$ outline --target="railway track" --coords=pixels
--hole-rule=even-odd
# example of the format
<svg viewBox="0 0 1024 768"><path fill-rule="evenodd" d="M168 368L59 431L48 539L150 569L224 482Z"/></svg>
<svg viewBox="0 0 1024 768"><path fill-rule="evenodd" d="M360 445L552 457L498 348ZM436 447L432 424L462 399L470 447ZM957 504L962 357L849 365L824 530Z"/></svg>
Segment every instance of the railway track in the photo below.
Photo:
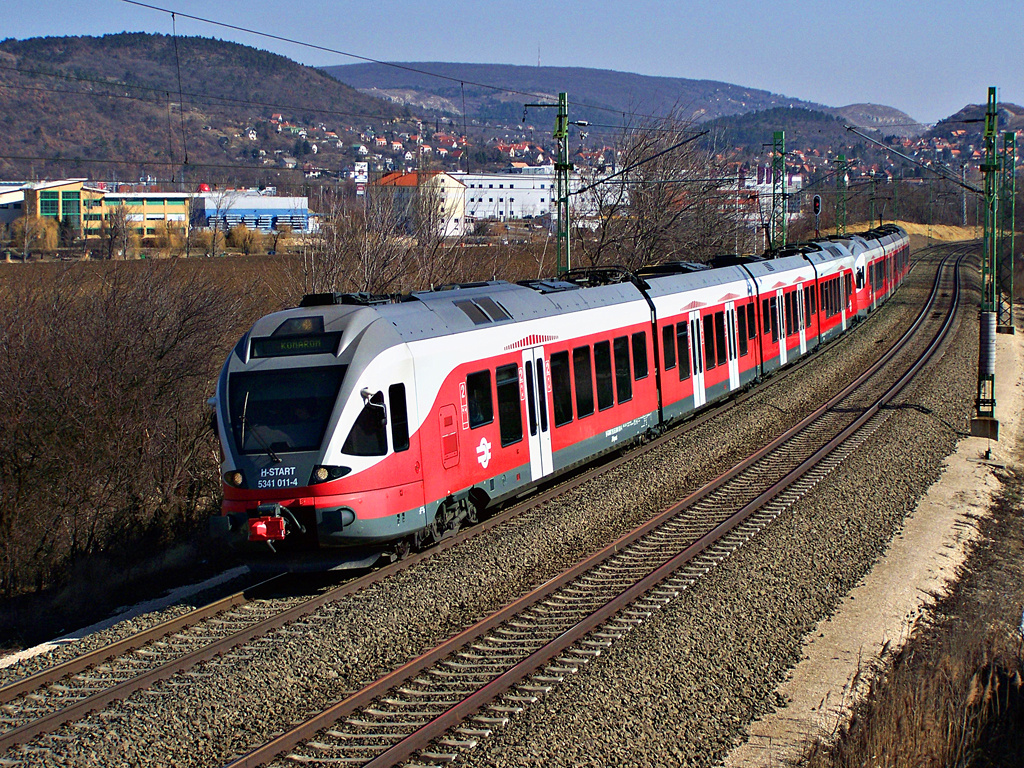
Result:
<svg viewBox="0 0 1024 768"><path fill-rule="evenodd" d="M450 763L569 675L599 656L603 650L673 599L786 510L870 437L887 416L886 407L942 346L960 307L960 253L948 258L939 269L928 304L909 331L868 371L790 430L677 505L487 618L230 764L230 768L252 768L284 757L285 764L347 764L381 768L400 764L433 765Z"/></svg>
<svg viewBox="0 0 1024 768"><path fill-rule="evenodd" d="M496 516L430 550L314 596L279 599L272 602L256 599L258 590L238 594L87 655L0 688L0 737L0 749L8 750L115 701L189 669L199 663L219 655L238 653L244 663L246 650L235 650L328 604L386 578L400 568L407 567L504 522L510 515L523 513L521 506ZM579 475L531 498L528 506L535 509L543 503L636 456L636 452ZM736 400L714 409L689 422L690 427L703 423L746 398L742 395ZM676 430L644 447L648 450L679 434ZM588 658L592 653L575 654L576 658ZM692 537L692 531L678 535Z"/></svg>

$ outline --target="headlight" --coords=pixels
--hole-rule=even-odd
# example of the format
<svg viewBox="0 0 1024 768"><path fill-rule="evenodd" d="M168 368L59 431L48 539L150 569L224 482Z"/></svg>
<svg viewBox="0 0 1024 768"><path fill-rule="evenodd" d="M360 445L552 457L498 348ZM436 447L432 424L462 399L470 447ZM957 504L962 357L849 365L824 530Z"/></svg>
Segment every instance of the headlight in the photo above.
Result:
<svg viewBox="0 0 1024 768"><path fill-rule="evenodd" d="M224 474L224 478L225 483L236 488L240 488L244 486L245 479L243 473L237 469Z"/></svg>
<svg viewBox="0 0 1024 768"><path fill-rule="evenodd" d="M313 468L308 485L313 485L338 479L345 476L351 472L351 468L343 466L318 465Z"/></svg>

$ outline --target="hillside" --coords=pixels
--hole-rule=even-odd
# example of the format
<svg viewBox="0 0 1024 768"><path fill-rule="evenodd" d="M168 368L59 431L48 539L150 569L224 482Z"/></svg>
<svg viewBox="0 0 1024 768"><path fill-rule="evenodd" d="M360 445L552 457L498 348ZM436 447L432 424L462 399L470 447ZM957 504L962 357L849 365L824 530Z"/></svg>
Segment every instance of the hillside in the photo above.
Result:
<svg viewBox="0 0 1024 768"><path fill-rule="evenodd" d="M524 102L557 98L557 92L568 92L571 104L570 118L600 123L621 121L623 115L664 115L675 109L686 119L704 120L776 107L818 107L810 103L768 92L715 81L650 76L606 70L568 67L534 67L506 65L417 62L402 66L441 75L444 79L381 64L358 64L324 67L326 71L341 81L365 92L389 98L398 103L436 110L453 115L462 115L464 82L466 111L470 118L491 121L522 122ZM527 120L546 125L550 119L535 111ZM472 84L481 83L517 92L510 93Z"/></svg>
<svg viewBox="0 0 1024 768"><path fill-rule="evenodd" d="M912 138L919 136L926 131L927 126L915 121L906 113L894 108L882 105L870 104L853 104L827 110L831 114L835 115L844 121L857 127L876 131L882 136L894 136Z"/></svg>
<svg viewBox="0 0 1024 768"><path fill-rule="evenodd" d="M308 161L318 129L322 138L315 160L338 168L351 141L344 141L341 149L326 140L326 131L350 134L406 115L404 108L366 96L319 71L272 53L214 39L187 37L177 39L177 59L173 37L127 32L103 37L38 38L0 41L0 104L5 140L0 161L0 178L70 175L127 179L148 175L168 178L178 172L186 151L194 167L191 177L226 181L279 180L286 156ZM275 113L296 127L295 132L268 122ZM178 94L178 61L180 65L182 99ZM34 158L19 161L9 156Z"/></svg>
<svg viewBox="0 0 1024 768"><path fill-rule="evenodd" d="M982 146L985 114L987 110L987 104L970 104L949 117L938 122L932 130L928 132L928 137L948 137L952 132L962 130L967 132L966 139L972 143ZM998 132L1024 130L1024 107L1011 103L999 103Z"/></svg>
<svg viewBox="0 0 1024 768"><path fill-rule="evenodd" d="M763 155L771 149L764 144L771 141L774 131L784 131L787 149L818 149L824 155L830 150L835 153L844 153L850 156L864 151L867 143L845 129L843 120L836 116L822 111L803 109L776 108L759 112L720 118L701 126L709 131L709 140L720 151L733 151L742 156Z"/></svg>

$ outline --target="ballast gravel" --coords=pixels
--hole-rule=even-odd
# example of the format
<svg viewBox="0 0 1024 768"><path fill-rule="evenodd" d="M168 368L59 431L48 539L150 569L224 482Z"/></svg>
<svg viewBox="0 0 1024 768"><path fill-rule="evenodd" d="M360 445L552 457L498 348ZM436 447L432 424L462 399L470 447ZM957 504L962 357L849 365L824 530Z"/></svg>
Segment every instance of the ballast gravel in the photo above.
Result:
<svg viewBox="0 0 1024 768"><path fill-rule="evenodd" d="M886 308L800 371L770 383L734 409L533 511L317 612L313 616L107 708L5 757L40 766L222 765L458 631L625 532L716 475L788 427L882 354L916 314L934 271L920 266ZM914 389L931 414L912 407L896 409L886 426L821 488L801 502L801 512L788 514L641 628L465 757L481 765L607 765L629 759L639 764L705 764L738 739L746 722L770 705L775 683L797 656L801 635L831 609L883 548L918 491L927 485L956 436L946 424L962 424L967 401L957 395L969 374L974 335L961 329L957 344L947 356L936 383Z"/></svg>

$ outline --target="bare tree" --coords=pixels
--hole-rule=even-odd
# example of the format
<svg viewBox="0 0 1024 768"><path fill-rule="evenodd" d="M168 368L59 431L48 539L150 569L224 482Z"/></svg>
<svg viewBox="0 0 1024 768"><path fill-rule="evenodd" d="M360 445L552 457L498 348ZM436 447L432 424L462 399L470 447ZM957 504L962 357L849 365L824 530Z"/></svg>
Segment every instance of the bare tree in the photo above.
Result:
<svg viewBox="0 0 1024 768"><path fill-rule="evenodd" d="M617 263L633 269L646 265L675 260L703 260L732 244L736 222L723 207L723 191L727 182L711 151L695 141L697 131L691 124L674 114L665 119L630 125L623 131L617 153L618 171L584 181L575 196L574 243L590 265Z"/></svg>

